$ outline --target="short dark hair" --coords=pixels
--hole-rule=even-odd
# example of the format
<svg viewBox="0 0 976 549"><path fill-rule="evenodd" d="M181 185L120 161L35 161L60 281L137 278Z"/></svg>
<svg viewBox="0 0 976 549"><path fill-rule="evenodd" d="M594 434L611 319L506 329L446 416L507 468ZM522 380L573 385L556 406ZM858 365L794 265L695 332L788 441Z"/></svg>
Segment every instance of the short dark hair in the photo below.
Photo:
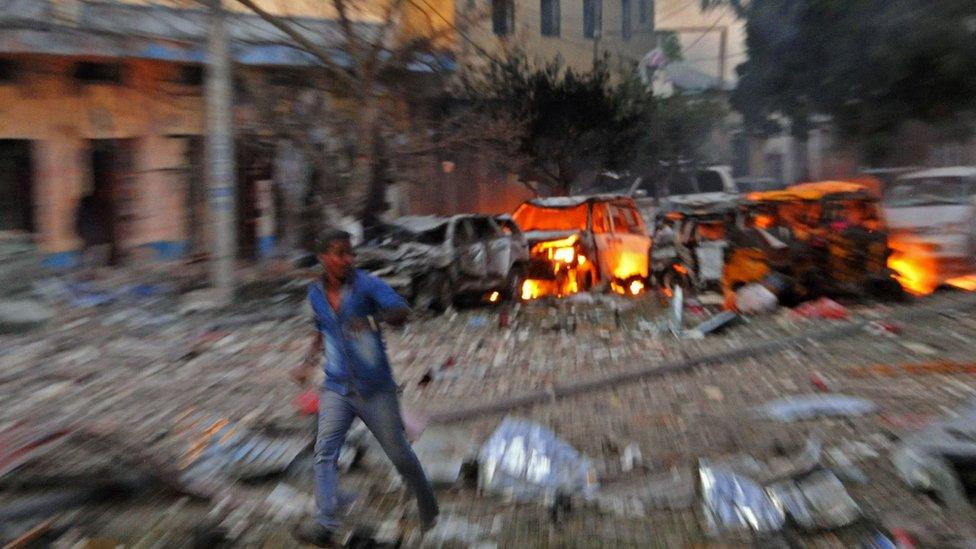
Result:
<svg viewBox="0 0 976 549"><path fill-rule="evenodd" d="M315 252L319 254L326 253L330 244L338 241L351 242L351 234L345 231L338 229L327 229L321 233L315 242Z"/></svg>

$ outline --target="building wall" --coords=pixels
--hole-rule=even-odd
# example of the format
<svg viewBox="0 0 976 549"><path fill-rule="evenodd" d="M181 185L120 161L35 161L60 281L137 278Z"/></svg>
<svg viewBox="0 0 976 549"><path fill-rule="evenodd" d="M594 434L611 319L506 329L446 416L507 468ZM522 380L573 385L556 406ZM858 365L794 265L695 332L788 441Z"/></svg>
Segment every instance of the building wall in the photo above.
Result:
<svg viewBox="0 0 976 549"><path fill-rule="evenodd" d="M132 139L133 147L130 190L135 214L123 245L130 248L147 247L157 250L169 250L186 238L182 217L184 210L184 190L174 175L184 163L179 141L168 137L176 135L198 135L202 133L202 98L198 91L172 82L176 66L158 62L130 61L125 63L127 77L122 84L86 84L71 78L71 70L77 59L47 57L16 56L9 58L18 64L15 82L0 83L0 139L26 139L32 142L34 173L33 199L39 247L56 263L70 261L70 253L82 245L74 229L75 211L79 198L91 190L89 146L88 139Z"/></svg>
<svg viewBox="0 0 976 549"><path fill-rule="evenodd" d="M656 29L660 31L675 31L682 47L683 61L710 76L722 79L728 83L736 83L735 67L746 60L745 29L745 22L737 18L731 8L720 7L708 10L701 10L699 2L684 0L655 0ZM724 52L724 71L720 71L723 50L722 46L723 30L725 43Z"/></svg>
<svg viewBox="0 0 976 549"><path fill-rule="evenodd" d="M624 39L621 26L623 1L619 0L602 0L602 21L598 40L584 36L583 0L559 0L560 21L560 36L543 36L541 32L541 0L514 0L514 30L508 36L496 36L492 29L491 0L458 0L456 10L461 20L467 17L476 19L466 34L478 48L463 40L458 41L462 56L469 62L485 62L477 54L483 51L495 56L501 55L507 48L521 47L537 62L547 62L558 58L574 69L584 71L592 67L595 53L599 58L609 52L612 64L625 66L638 63L656 44L652 17L644 26L639 21L638 0L629 0L632 35Z"/></svg>

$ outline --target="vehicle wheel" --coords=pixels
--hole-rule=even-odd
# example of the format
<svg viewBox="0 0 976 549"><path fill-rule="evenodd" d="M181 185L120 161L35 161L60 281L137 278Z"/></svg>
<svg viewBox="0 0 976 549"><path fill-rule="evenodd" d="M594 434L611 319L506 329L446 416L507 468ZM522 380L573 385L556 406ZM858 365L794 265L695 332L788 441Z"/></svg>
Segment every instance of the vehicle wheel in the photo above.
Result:
<svg viewBox="0 0 976 549"><path fill-rule="evenodd" d="M907 301L909 296L899 282L891 278L879 279L870 281L867 285L867 290L870 296L879 300L900 303Z"/></svg>
<svg viewBox="0 0 976 549"><path fill-rule="evenodd" d="M521 299L521 295L522 285L525 278L524 269L523 265L513 265L508 274L504 287L501 292L503 298L509 300L516 301Z"/></svg>
<svg viewBox="0 0 976 549"><path fill-rule="evenodd" d="M580 291L586 292L591 290L595 284L595 276L593 270L588 270L583 273L580 283Z"/></svg>
<svg viewBox="0 0 976 549"><path fill-rule="evenodd" d="M420 310L426 310L431 309L437 311L442 311L454 303L454 293L451 287L450 280L446 273L442 271L434 271L425 276L419 284L417 291L415 302L415 307Z"/></svg>

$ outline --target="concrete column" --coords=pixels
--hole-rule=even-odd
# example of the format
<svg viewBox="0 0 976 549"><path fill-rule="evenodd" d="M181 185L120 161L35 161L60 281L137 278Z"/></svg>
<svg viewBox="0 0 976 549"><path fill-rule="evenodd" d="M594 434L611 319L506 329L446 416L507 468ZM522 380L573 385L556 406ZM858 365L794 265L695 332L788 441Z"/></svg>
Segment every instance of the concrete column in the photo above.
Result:
<svg viewBox="0 0 976 549"><path fill-rule="evenodd" d="M229 41L225 24L225 13L220 0L210 0L211 17L208 46L205 93L206 107L206 174L209 193L210 219L213 224L213 241L211 249L211 284L216 291L218 300L230 300L235 283L236 239L236 192L233 123L232 66Z"/></svg>

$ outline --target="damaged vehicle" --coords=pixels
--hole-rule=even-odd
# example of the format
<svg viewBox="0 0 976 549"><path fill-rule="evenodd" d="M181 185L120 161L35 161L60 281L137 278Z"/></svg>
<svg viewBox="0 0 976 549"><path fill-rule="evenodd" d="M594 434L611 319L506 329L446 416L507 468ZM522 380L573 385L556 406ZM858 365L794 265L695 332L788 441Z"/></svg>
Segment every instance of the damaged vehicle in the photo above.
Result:
<svg viewBox="0 0 976 549"><path fill-rule="evenodd" d="M886 189L884 203L885 214L892 234L893 255L891 265L898 273L899 280L912 292L921 294L930 292L956 278L976 273L976 167L953 167L925 170L905 175L897 179Z"/></svg>
<svg viewBox="0 0 976 549"><path fill-rule="evenodd" d="M661 211L656 218L651 259L651 270L656 286L672 291L677 286L681 286L685 294L720 288L725 254L727 246L726 227L735 217L738 205L738 200L724 194L705 197L673 197L668 211Z"/></svg>
<svg viewBox="0 0 976 549"><path fill-rule="evenodd" d="M449 217L406 216L389 223L380 236L358 250L357 266L382 279L419 309L443 310L462 297L485 296L491 302L518 297L529 256L525 237L510 216L466 214Z"/></svg>
<svg viewBox="0 0 976 549"><path fill-rule="evenodd" d="M594 290L599 291L611 290L617 293L636 295L644 290L649 273L649 261L651 242L642 219L632 198L619 195L596 195L534 199L522 204L515 212L514 219L523 231L530 247L530 262L520 297L527 300L545 296L561 297L582 291Z"/></svg>
<svg viewBox="0 0 976 549"><path fill-rule="evenodd" d="M728 299L741 286L762 280L774 271L781 281L788 281L788 287L778 289L778 293L791 296L791 300L804 300L826 295L868 293L875 296L896 298L901 296L901 288L887 264L889 254L888 235L881 213L878 197L863 185L842 181L827 181L795 185L783 190L750 194L743 203L741 215L730 231L729 247L723 272L723 291Z"/></svg>

